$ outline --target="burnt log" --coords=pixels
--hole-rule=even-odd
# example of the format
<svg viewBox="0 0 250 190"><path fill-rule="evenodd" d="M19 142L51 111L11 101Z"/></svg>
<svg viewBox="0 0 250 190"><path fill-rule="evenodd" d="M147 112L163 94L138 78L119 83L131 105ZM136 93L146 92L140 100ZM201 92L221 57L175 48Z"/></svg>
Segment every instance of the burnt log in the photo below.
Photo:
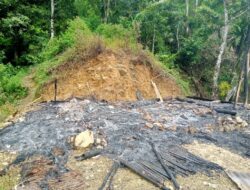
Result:
<svg viewBox="0 0 250 190"><path fill-rule="evenodd" d="M220 109L214 109L217 113L228 114L233 116L237 115L237 112L232 110Z"/></svg>
<svg viewBox="0 0 250 190"><path fill-rule="evenodd" d="M191 174L195 174L196 172L196 171L190 168L188 168L183 165L182 165L171 159L166 158L168 157L163 157L163 159L174 167L176 167L180 170L185 174L187 175Z"/></svg>
<svg viewBox="0 0 250 190"><path fill-rule="evenodd" d="M196 100L207 101L212 101L210 102L214 101L214 100L206 98L194 96L187 96L187 98Z"/></svg>
<svg viewBox="0 0 250 190"><path fill-rule="evenodd" d="M79 156L77 156L74 158L78 161L82 161L88 159L89 159L96 156L101 154L102 152L102 150L100 149L94 149L96 150L92 150L85 153Z"/></svg>
<svg viewBox="0 0 250 190"><path fill-rule="evenodd" d="M158 181L157 178L155 178L150 175L146 172L142 170L141 170L137 167L130 163L122 159L119 160L121 164L122 164L136 173L150 182L156 186L163 190L170 190L169 188L165 187L163 182Z"/></svg>
<svg viewBox="0 0 250 190"><path fill-rule="evenodd" d="M147 168L159 174L165 178L170 180L170 176L164 171L166 170L163 170L152 163L146 162L144 161L140 163L143 167Z"/></svg>
<svg viewBox="0 0 250 190"><path fill-rule="evenodd" d="M112 166L109 172L104 179L104 180L101 186L98 190L104 190L105 187L108 181L109 181L108 189L110 189L112 182L112 180L114 176L120 165L121 164L115 161Z"/></svg>
<svg viewBox="0 0 250 190"><path fill-rule="evenodd" d="M151 144L153 151L155 154L157 158L161 165L164 169L170 178L174 185L175 189L178 189L176 190L180 189L180 187L178 183L173 175L171 171L168 167L164 162L160 153L157 152L159 151L157 151L155 146L152 142Z"/></svg>
<svg viewBox="0 0 250 190"><path fill-rule="evenodd" d="M54 101L56 104L57 100L57 79L55 79L54 84Z"/></svg>

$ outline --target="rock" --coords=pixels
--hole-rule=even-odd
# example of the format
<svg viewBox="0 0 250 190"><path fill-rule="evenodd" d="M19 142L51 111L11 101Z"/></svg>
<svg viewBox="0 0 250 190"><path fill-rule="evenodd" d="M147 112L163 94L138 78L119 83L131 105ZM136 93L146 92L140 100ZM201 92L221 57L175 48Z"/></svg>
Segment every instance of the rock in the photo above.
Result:
<svg viewBox="0 0 250 190"><path fill-rule="evenodd" d="M144 113L143 116L146 121L150 122L154 121L153 120L150 114L148 113Z"/></svg>
<svg viewBox="0 0 250 190"><path fill-rule="evenodd" d="M223 131L224 132L230 132L231 130L232 129L228 126L224 126Z"/></svg>
<svg viewBox="0 0 250 190"><path fill-rule="evenodd" d="M175 126L167 127L166 130L175 132L177 130L177 126L173 125Z"/></svg>
<svg viewBox="0 0 250 190"><path fill-rule="evenodd" d="M110 109L114 109L114 106L109 105L108 108Z"/></svg>
<svg viewBox="0 0 250 190"><path fill-rule="evenodd" d="M24 122L25 120L25 118L24 117L20 117L19 119L18 117L18 122Z"/></svg>
<svg viewBox="0 0 250 190"><path fill-rule="evenodd" d="M98 149L99 148L104 149L102 148L107 146L107 141L103 138L97 138L95 141L95 146L96 144Z"/></svg>
<svg viewBox="0 0 250 190"><path fill-rule="evenodd" d="M7 162L2 162L3 167L4 166L8 166L10 164Z"/></svg>
<svg viewBox="0 0 250 190"><path fill-rule="evenodd" d="M243 120L242 125L243 129L244 128L248 126L248 123L247 122Z"/></svg>
<svg viewBox="0 0 250 190"><path fill-rule="evenodd" d="M145 127L152 129L154 127L153 124L147 122L145 125Z"/></svg>
<svg viewBox="0 0 250 190"><path fill-rule="evenodd" d="M77 148L86 148L90 146L90 145L94 143L94 133L92 131L88 130L85 131L81 133L76 136L75 137L74 142L74 146Z"/></svg>
<svg viewBox="0 0 250 190"><path fill-rule="evenodd" d="M239 126L240 127L244 128L248 126L248 123L244 120L238 116L234 119L236 119L236 121Z"/></svg>
<svg viewBox="0 0 250 190"><path fill-rule="evenodd" d="M103 149L104 147L100 145L99 145L95 148L99 149Z"/></svg>
<svg viewBox="0 0 250 190"><path fill-rule="evenodd" d="M188 126L188 131L186 131L190 134L195 134L197 131L198 130L194 127L190 126Z"/></svg>
<svg viewBox="0 0 250 190"><path fill-rule="evenodd" d="M70 103L78 103L77 99L75 98L74 98L70 100Z"/></svg>
<svg viewBox="0 0 250 190"><path fill-rule="evenodd" d="M108 143L106 143L108 142L104 139L101 140L101 145L104 147L106 147Z"/></svg>
<svg viewBox="0 0 250 190"><path fill-rule="evenodd" d="M237 123L240 124L244 122L244 120L242 119L238 116L235 118Z"/></svg>
<svg viewBox="0 0 250 190"><path fill-rule="evenodd" d="M153 127L156 127L160 130L164 130L164 126L160 123L155 123L154 122Z"/></svg>
<svg viewBox="0 0 250 190"><path fill-rule="evenodd" d="M97 145L101 144L101 139L99 138L96 139L96 144L99 144Z"/></svg>

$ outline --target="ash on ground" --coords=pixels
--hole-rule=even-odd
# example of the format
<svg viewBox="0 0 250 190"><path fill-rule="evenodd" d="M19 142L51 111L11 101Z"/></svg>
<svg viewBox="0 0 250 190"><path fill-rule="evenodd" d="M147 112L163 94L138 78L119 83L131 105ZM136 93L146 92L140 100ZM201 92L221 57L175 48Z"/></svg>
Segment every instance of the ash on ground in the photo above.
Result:
<svg viewBox="0 0 250 190"><path fill-rule="evenodd" d="M27 157L35 155L41 155L53 159L55 165L59 168L58 171L62 173L68 173L67 168L64 167L67 162L68 156L72 150L72 146L69 142L69 138L82 132L88 129L94 132L95 143L93 146L103 149L103 154L114 160L123 159L129 162L159 168L159 172L161 166L157 164L157 159L152 150L151 144L153 143L162 153L167 159L165 161L177 163L178 152L186 159L185 163L179 160L178 163L190 170L189 172L173 167L172 170L175 175L189 175L193 173L212 170L223 170L217 165L206 161L192 155L180 146L191 143L196 140L207 143L213 143L219 146L224 147L243 156L250 156L250 135L248 125L249 110L239 107L236 116L221 113L219 110L233 110L233 105L229 103L222 103L189 99L179 100L169 100L161 103L154 100L150 101L128 102L110 104L106 102L102 102L86 100L73 99L67 102L49 103L40 104L42 109L27 113L25 117L19 119L19 122L15 123L0 131L0 151L16 151L19 155L15 163L23 162ZM59 156L53 154L53 149L60 149L64 153ZM160 176L164 179L164 175Z"/></svg>

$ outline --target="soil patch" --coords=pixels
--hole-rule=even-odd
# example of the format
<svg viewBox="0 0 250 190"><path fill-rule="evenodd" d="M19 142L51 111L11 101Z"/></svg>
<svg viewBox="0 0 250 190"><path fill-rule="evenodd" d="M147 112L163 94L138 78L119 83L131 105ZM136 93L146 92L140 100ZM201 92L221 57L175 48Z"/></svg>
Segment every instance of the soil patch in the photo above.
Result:
<svg viewBox="0 0 250 190"><path fill-rule="evenodd" d="M80 62L74 61L64 64L55 69L52 73L58 80L58 87L57 100L65 100L74 97L94 97L98 99L103 99L109 101L116 101L120 100L127 101L133 101L141 98L148 99L156 98L155 92L151 81L155 82L160 92L163 97L174 97L181 95L181 91L174 80L167 76L154 70L146 58L138 57L123 53L115 53L110 51L106 51L93 58L88 61L84 61ZM54 99L54 80L44 86L42 92L42 100L46 101L50 101Z"/></svg>
<svg viewBox="0 0 250 190"><path fill-rule="evenodd" d="M244 172L250 172L250 160L249 158L245 158L240 155L234 153L224 148L216 146L217 145L211 144L198 143L194 143L189 145L185 145L185 146L188 150L194 154L210 161L218 164L226 169L226 170L230 170Z"/></svg>

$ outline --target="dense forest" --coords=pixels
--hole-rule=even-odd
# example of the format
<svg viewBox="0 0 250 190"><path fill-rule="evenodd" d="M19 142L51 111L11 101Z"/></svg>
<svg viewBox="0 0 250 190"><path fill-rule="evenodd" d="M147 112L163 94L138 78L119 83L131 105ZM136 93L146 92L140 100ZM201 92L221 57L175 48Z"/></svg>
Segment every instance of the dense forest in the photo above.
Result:
<svg viewBox="0 0 250 190"><path fill-rule="evenodd" d="M49 67L49 62L68 48L73 46L80 29L84 30L81 36L81 42L87 41L88 32L103 36L113 41L114 37L134 40L146 50L151 52L166 67L170 70L174 70L180 73L190 85L198 96L210 98L233 99L241 97L243 101L247 104L249 88L249 75L250 23L250 0L244 0L128 0L53 0L49 1L39 0L1 0L0 5L0 106L15 102L28 95L28 90L22 86L22 78L42 63L47 62ZM39 83L41 77L35 81Z"/></svg>

